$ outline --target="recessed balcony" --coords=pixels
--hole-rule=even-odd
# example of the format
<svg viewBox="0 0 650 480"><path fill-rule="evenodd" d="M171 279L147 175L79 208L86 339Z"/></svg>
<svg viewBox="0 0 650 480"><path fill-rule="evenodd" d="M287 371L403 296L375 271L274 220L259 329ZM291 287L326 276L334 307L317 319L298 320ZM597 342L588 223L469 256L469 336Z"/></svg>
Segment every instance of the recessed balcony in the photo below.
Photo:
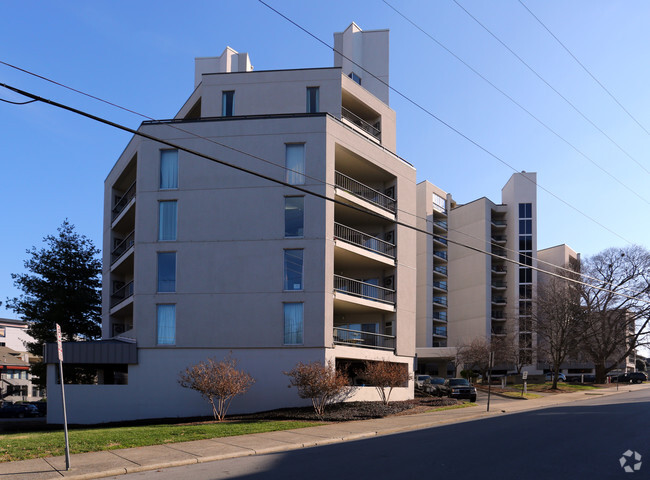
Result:
<svg viewBox="0 0 650 480"><path fill-rule="evenodd" d="M112 220L113 222L129 207L134 203L136 192L136 182L133 182L131 185L123 195L116 199L115 204L112 210Z"/></svg>
<svg viewBox="0 0 650 480"><path fill-rule="evenodd" d="M505 321L508 319L506 319L504 311L500 310L492 310L491 313L491 320L496 321Z"/></svg>
<svg viewBox="0 0 650 480"><path fill-rule="evenodd" d="M507 285L505 281L492 281L491 284L492 289L499 290L505 290L507 287Z"/></svg>
<svg viewBox="0 0 650 480"><path fill-rule="evenodd" d="M433 288L435 292L436 290L446 292L447 290L447 282L445 281L433 281Z"/></svg>
<svg viewBox="0 0 650 480"><path fill-rule="evenodd" d="M133 281L132 281L125 284L114 290L112 294L111 293L110 308L112 309L116 307L132 297L134 293L134 285Z"/></svg>
<svg viewBox="0 0 650 480"><path fill-rule="evenodd" d="M335 222L334 229L335 245L348 251L349 253L359 255L391 265L395 265L396 249L394 244L363 232Z"/></svg>
<svg viewBox="0 0 650 480"><path fill-rule="evenodd" d="M496 305L505 305L507 302L505 297L498 296L496 297L492 297L491 302Z"/></svg>
<svg viewBox="0 0 650 480"><path fill-rule="evenodd" d="M445 311L434 311L432 314L432 319L437 322L447 322L447 312Z"/></svg>
<svg viewBox="0 0 650 480"><path fill-rule="evenodd" d="M343 345L355 347L395 351L395 336L381 334L350 329L339 327L333 327L333 340L335 345Z"/></svg>
<svg viewBox="0 0 650 480"><path fill-rule="evenodd" d="M433 271L434 277L437 276L442 276L447 277L448 273L448 269L446 265L437 265L433 266Z"/></svg>
<svg viewBox="0 0 650 480"><path fill-rule="evenodd" d="M361 280L344 277L340 275L334 275L334 286L335 300L339 300L348 303L355 304L359 307L351 310L362 310L366 307L372 308L376 308L387 311L394 311L395 307L395 290L370 283Z"/></svg>
<svg viewBox="0 0 650 480"><path fill-rule="evenodd" d="M341 107L341 118L362 132L378 142L381 142L381 124L379 120L372 123L365 120L356 114L344 107Z"/></svg>
<svg viewBox="0 0 650 480"><path fill-rule="evenodd" d="M439 245L446 246L448 245L447 238L446 236L438 235L434 235L433 237L434 245Z"/></svg>
<svg viewBox="0 0 650 480"><path fill-rule="evenodd" d="M441 260L446 262L448 258L448 254L447 251L439 250L434 250L433 252L434 258L435 256L434 260Z"/></svg>
<svg viewBox="0 0 650 480"><path fill-rule="evenodd" d="M503 229L507 227L507 223L505 219L491 219L491 225L496 228L499 229Z"/></svg>
<svg viewBox="0 0 650 480"><path fill-rule="evenodd" d="M437 306L447 307L448 304L446 296L439 296L433 295L432 300L434 307Z"/></svg>
<svg viewBox="0 0 650 480"><path fill-rule="evenodd" d="M435 337L439 337L446 338L447 336L447 328L446 326L444 327L434 327L433 330L433 336Z"/></svg>
<svg viewBox="0 0 650 480"><path fill-rule="evenodd" d="M364 206L369 205L373 211L377 208L394 215L397 209L395 199L368 186L336 170L335 175L335 186L342 191L342 197L355 202L361 200L360 204Z"/></svg>
<svg viewBox="0 0 650 480"><path fill-rule="evenodd" d="M505 244L507 240L507 239L506 235L491 235L491 237L492 243Z"/></svg>
<svg viewBox="0 0 650 480"><path fill-rule="evenodd" d="M507 335L507 331L505 327L492 327L492 332L491 332L493 336L497 336L502 337Z"/></svg>
<svg viewBox="0 0 650 480"><path fill-rule="evenodd" d="M491 272L498 275L506 274L507 272L507 267L503 265L492 265L491 268Z"/></svg>
<svg viewBox="0 0 650 480"><path fill-rule="evenodd" d="M444 220L434 220L433 222L434 230L445 231L445 233L448 229L448 222Z"/></svg>
<svg viewBox="0 0 650 480"><path fill-rule="evenodd" d="M132 249L134 245L134 230L126 236L126 237L116 244L115 248L111 252L111 266L115 265L120 259L124 257L128 254L132 253Z"/></svg>

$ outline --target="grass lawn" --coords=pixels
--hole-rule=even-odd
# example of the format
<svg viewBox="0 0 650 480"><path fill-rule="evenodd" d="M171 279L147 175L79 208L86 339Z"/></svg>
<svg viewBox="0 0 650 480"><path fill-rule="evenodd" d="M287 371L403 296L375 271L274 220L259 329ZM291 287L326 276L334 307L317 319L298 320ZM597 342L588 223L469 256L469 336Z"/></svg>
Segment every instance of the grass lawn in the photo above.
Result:
<svg viewBox="0 0 650 480"><path fill-rule="evenodd" d="M551 389L552 386L552 382L547 382L543 384L528 384L526 389L530 392L531 391L549 393L557 392L560 393L566 393L575 391L594 390L600 388L593 385L585 384L575 384L559 382L555 391ZM522 385L508 385L509 388L521 391L523 387Z"/></svg>
<svg viewBox="0 0 650 480"><path fill-rule="evenodd" d="M458 409L462 408L478 406L478 404L473 402L466 402L464 403L459 403L461 404L439 407L430 409L425 412L426 413L449 410Z"/></svg>
<svg viewBox="0 0 650 480"><path fill-rule="evenodd" d="M511 391L497 391L498 394L504 396L515 398L533 399L542 397L542 395L527 392L522 395L521 393L521 389L519 389L520 391L519 392Z"/></svg>
<svg viewBox="0 0 650 480"><path fill-rule="evenodd" d="M167 424L140 426L84 429L69 429L70 454L89 452L181 442L188 441L299 428L319 425L322 423L298 421L240 421L234 422L191 424ZM42 457L64 455L66 450L63 430L56 432L50 431L0 435L0 462L15 461Z"/></svg>

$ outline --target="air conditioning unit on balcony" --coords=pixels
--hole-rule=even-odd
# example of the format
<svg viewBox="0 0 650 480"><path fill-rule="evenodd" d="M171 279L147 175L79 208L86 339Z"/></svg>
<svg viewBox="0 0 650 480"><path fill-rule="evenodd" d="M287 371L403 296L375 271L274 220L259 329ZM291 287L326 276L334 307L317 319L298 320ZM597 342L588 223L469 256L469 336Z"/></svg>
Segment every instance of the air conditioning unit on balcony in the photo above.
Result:
<svg viewBox="0 0 650 480"><path fill-rule="evenodd" d="M385 232L384 236L384 240L389 243L394 245L395 243L395 234L394 230L390 230L390 231Z"/></svg>
<svg viewBox="0 0 650 480"><path fill-rule="evenodd" d="M391 186L386 189L385 190L384 194L388 197L394 200L395 198L395 186Z"/></svg>
<svg viewBox="0 0 650 480"><path fill-rule="evenodd" d="M122 324L113 324L112 329L113 330L112 335L114 337L123 333L126 331L126 325Z"/></svg>
<svg viewBox="0 0 650 480"><path fill-rule="evenodd" d="M394 277L392 274L391 276L385 277L383 280L383 286L386 288L390 289L394 289L395 281L394 282Z"/></svg>

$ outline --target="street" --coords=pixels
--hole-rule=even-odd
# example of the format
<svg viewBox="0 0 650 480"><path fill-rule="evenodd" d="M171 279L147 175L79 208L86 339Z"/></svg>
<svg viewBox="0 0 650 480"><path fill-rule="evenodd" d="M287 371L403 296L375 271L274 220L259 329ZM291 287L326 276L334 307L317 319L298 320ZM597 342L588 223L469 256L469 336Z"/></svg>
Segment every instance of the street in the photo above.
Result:
<svg viewBox="0 0 650 480"><path fill-rule="evenodd" d="M555 479L648 478L650 465L641 465L635 477L627 475L623 468L638 463L629 452L622 467L619 459L628 451L635 452L650 460L650 443L647 438L650 427L650 393L647 389L602 398L595 395L583 401L527 412L512 414L369 439L267 455L253 456L115 477L115 479L167 479L190 478L197 480L234 478L249 479L267 479L308 478L312 480L326 479L395 478L443 478L466 479L490 478ZM506 409L508 400L494 397L490 408ZM485 406L485 398L480 398L481 408Z"/></svg>

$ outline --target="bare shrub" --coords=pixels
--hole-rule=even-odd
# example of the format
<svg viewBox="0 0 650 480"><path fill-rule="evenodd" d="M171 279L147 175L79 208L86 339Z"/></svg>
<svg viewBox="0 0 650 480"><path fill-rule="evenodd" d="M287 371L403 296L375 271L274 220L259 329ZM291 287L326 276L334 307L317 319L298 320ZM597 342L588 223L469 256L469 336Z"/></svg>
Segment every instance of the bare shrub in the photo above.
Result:
<svg viewBox="0 0 650 480"><path fill-rule="evenodd" d="M335 369L331 361L325 365L321 362L315 361L307 364L300 362L289 372L282 372L289 377L291 385L297 387L299 396L306 399L307 398L311 399L314 410L319 417L323 416L325 408L328 404L343 400L352 390L348 383L348 379L342 372Z"/></svg>
<svg viewBox="0 0 650 480"><path fill-rule="evenodd" d="M366 362L364 371L362 375L369 384L375 387L383 404L386 405L389 403L391 393L394 388L407 386L408 382L412 376L408 371L408 366L405 364L382 361L378 362Z"/></svg>
<svg viewBox="0 0 650 480"><path fill-rule="evenodd" d="M236 368L237 361L229 356L220 362L212 358L189 367L179 374L179 383L182 387L189 388L198 392L210 403L215 419L222 421L226 414L233 398L237 395L246 393L255 382L252 376L247 373Z"/></svg>

